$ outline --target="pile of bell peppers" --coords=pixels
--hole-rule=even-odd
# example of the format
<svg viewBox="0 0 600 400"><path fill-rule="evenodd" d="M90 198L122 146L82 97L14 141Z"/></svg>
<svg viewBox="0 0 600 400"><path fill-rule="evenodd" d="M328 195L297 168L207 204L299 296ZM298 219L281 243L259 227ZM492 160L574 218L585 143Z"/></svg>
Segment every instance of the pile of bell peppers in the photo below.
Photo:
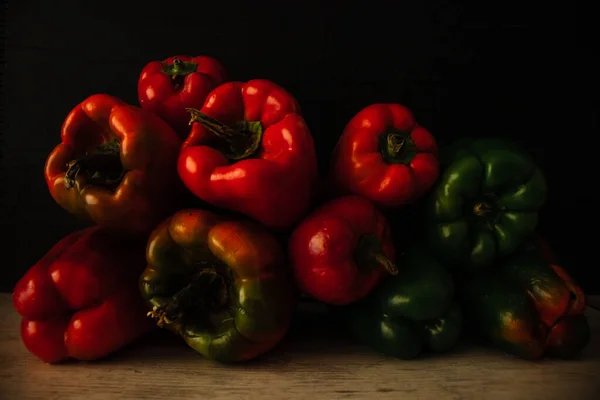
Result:
<svg viewBox="0 0 600 400"><path fill-rule="evenodd" d="M407 106L397 103L369 104L349 119L334 148L325 174L320 175L312 133L294 94L269 79L230 80L223 63L210 56L178 55L148 62L141 70L137 84L138 106L106 93L91 94L67 112L55 147L49 151L43 173L50 195L66 216L87 221L88 227L62 238L26 272L13 289L13 305L22 318L20 335L27 350L50 365L72 359L91 361L101 359L123 349L156 329L164 328L204 358L225 363L249 361L272 351L286 338L300 303L313 300L326 306L341 335L348 335L383 355L413 360L425 353L451 353L468 334L475 335L497 350L530 360L547 356L575 358L590 341L585 295L538 232L538 221L548 193L544 173L523 147L504 138L461 139L443 149ZM391 217L404 211L412 216L403 221Z"/></svg>

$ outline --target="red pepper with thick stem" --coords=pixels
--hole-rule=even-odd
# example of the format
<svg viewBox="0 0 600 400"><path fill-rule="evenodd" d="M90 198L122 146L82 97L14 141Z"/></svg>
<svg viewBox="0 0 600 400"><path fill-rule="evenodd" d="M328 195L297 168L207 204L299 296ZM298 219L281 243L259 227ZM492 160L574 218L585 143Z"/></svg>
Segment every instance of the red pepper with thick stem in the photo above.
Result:
<svg viewBox="0 0 600 400"><path fill-rule="evenodd" d="M398 271L394 263L396 255L387 220L368 199L357 196L345 196L329 201L321 206L298 224L290 236L289 245L289 255L298 285L305 293L327 304L342 305L353 303L365 297L388 274L396 275Z"/></svg>
<svg viewBox="0 0 600 400"><path fill-rule="evenodd" d="M189 133L189 115L185 108L201 108L208 94L215 88L227 80L226 72L222 64L214 58L206 56L200 56L194 57L186 55L181 55L168 58L162 61L151 61L142 69L138 82L138 98L141 106L159 116L171 125L183 140Z"/></svg>
<svg viewBox="0 0 600 400"><path fill-rule="evenodd" d="M368 198L381 208L391 208L413 203L424 195L433 185L439 176L438 149L435 139L428 130L418 124L410 110L399 104L373 104L363 109L351 119L345 128L334 150L331 168L331 177L338 195L355 194Z"/></svg>
<svg viewBox="0 0 600 400"><path fill-rule="evenodd" d="M146 266L145 253L145 240L116 236L97 226L71 233L61 240L18 281L13 292L13 306L22 317L21 328L21 337L27 349L46 363L57 363L68 359L93 360L105 357L132 342L153 328L153 324L146 316L146 306L138 291L138 277Z"/></svg>
<svg viewBox="0 0 600 400"><path fill-rule="evenodd" d="M176 168L181 142L171 127L157 116L138 107L130 105L115 97L104 94L96 94L87 98L73 109L66 118L62 126L61 141L48 156L45 167L45 178L52 197L63 208L79 218L90 220L98 225L117 231L133 234L147 234L163 219L170 215L182 200L185 189L177 175Z"/></svg>
<svg viewBox="0 0 600 400"><path fill-rule="evenodd" d="M192 129L190 135L183 144L178 163L179 175L186 186L194 195L215 206L246 215L272 229L283 230L289 229L305 214L312 203L317 176L317 162L312 136L300 113L300 108L295 98L281 87L270 81L258 79L247 82L229 82L218 87L210 94L201 110L190 109Z"/></svg>

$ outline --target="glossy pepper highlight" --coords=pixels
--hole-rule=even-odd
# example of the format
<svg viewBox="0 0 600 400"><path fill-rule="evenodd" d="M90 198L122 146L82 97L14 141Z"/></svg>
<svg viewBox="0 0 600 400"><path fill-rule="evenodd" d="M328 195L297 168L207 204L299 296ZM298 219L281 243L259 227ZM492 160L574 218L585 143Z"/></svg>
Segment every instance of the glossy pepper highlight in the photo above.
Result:
<svg viewBox="0 0 600 400"><path fill-rule="evenodd" d="M342 326L348 327L353 335L375 350L384 354L403 359L414 359L424 351L441 352L450 351L458 342L462 329L462 312L454 297L454 283L451 275L429 254L418 246L412 248L409 252L400 256L398 262L401 267L398 275L384 279L364 300L339 309L339 315L342 319Z"/></svg>
<svg viewBox="0 0 600 400"><path fill-rule="evenodd" d="M380 207L389 208L401 206L412 203L423 196L434 184L439 174L439 166L437 156L437 144L430 132L417 123L411 111L401 104L372 104L355 115L346 126L333 152L331 171L332 182L336 185L334 190L341 194L354 194L362 196L370 200Z"/></svg>
<svg viewBox="0 0 600 400"><path fill-rule="evenodd" d="M222 362L234 362L252 359L273 348L284 336L288 330L297 295L285 265L285 255L275 238L262 227L254 222L238 220L224 220L209 211L189 209L180 211L160 224L149 238L147 249L147 267L140 278L140 290L152 310L149 314L162 326L181 336L190 347L207 358Z"/></svg>
<svg viewBox="0 0 600 400"><path fill-rule="evenodd" d="M301 290L320 301L333 305L349 304L364 298L386 275L399 273L395 263L395 249L391 239L389 226L386 219L369 200L358 196L345 196L330 201L324 204L308 216L296 226L289 239L289 254L296 280Z"/></svg>
<svg viewBox="0 0 600 400"><path fill-rule="evenodd" d="M115 97L103 94L97 94L89 97L73 109L64 121L61 134L62 142L50 153L45 166L45 176L51 195L60 206L77 217L90 220L99 225L112 230L135 234L148 233L163 219L172 213L184 188L176 174L176 165L181 143L174 131L161 119L139 108L127 104Z"/></svg>
<svg viewBox="0 0 600 400"><path fill-rule="evenodd" d="M585 294L561 266L544 250L548 246L532 241L528 241L510 257L490 270L467 274L459 280L461 302L466 315L471 316L468 320L469 326L498 348L508 353L527 359L538 359L544 356L550 356L569 359L577 357L590 341L590 328L585 314L586 304Z"/></svg>
<svg viewBox="0 0 600 400"><path fill-rule="evenodd" d="M508 256L518 248L526 238L533 234L538 222L538 212L545 202L547 189L543 173L528 154L518 144L504 139L487 138L459 140L448 150L443 159L443 171L425 206L430 246L446 265L463 269L476 269L490 266L497 258Z"/></svg>
<svg viewBox="0 0 600 400"><path fill-rule="evenodd" d="M312 202L317 178L317 163L312 136L302 117L296 100L286 91L274 83L266 80L252 80L246 83L232 82L221 85L210 94L201 110L190 109L192 127L191 134L183 144L178 165L179 175L189 190L199 198L215 206L244 214L272 229L285 230L291 228L307 211Z"/></svg>
<svg viewBox="0 0 600 400"><path fill-rule="evenodd" d="M145 265L144 255L145 241L133 240L115 236L99 227L95 226L70 234L61 240L19 280L14 289L12 297L14 307L22 317L21 328L21 337L27 349L34 355L47 363L58 363L67 359L96 360L108 356L151 330L153 326L145 316L146 307L138 292L137 280Z"/></svg>
<svg viewBox="0 0 600 400"><path fill-rule="evenodd" d="M186 55L180 55L167 58L162 61L151 61L141 71L138 82L138 97L141 107L159 116L173 127L183 140L188 136L190 128L188 123L190 118L186 108L201 108L208 94L216 87L226 81L226 72L222 64L214 58L206 56L200 56L194 57Z"/></svg>

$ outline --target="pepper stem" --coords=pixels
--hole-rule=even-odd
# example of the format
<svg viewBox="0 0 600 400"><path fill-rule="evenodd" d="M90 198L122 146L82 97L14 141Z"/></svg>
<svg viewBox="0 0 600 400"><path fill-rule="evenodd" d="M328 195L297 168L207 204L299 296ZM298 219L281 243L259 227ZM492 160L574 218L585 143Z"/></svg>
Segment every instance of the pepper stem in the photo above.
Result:
<svg viewBox="0 0 600 400"><path fill-rule="evenodd" d="M160 306L155 306L147 315L157 321L159 328L172 323L180 319L187 310L194 309L217 309L223 307L228 301L228 292L226 279L213 268L202 269L195 279L189 284L176 293L165 303Z"/></svg>
<svg viewBox="0 0 600 400"><path fill-rule="evenodd" d="M401 164L408 165L418 152L416 145L412 139L409 132L391 131L381 135L379 142L379 149L385 162L395 164Z"/></svg>
<svg viewBox="0 0 600 400"><path fill-rule="evenodd" d="M115 139L98 146L91 152L86 154L82 157L71 161L67 164L68 168L64 180L66 189L70 189L77 185L82 181L77 179L83 177L84 186L104 186L112 190L119 186L127 171L122 165L120 155L120 145L119 141Z"/></svg>
<svg viewBox="0 0 600 400"><path fill-rule="evenodd" d="M370 270L383 266L390 275L397 275L398 271L397 267L384 253L379 238L374 234L362 235L355 251L355 260L359 268Z"/></svg>
<svg viewBox="0 0 600 400"><path fill-rule="evenodd" d="M198 66L197 63L191 62L186 62L179 59L175 58L172 63L162 63L162 72L166 74L171 75L174 80L178 76L183 76L187 75L196 71Z"/></svg>
<svg viewBox="0 0 600 400"><path fill-rule="evenodd" d="M212 133L219 139L220 143L218 147L229 160L236 161L251 157L260 148L263 132L263 128L260 121L241 121L231 126L226 125L220 121L209 116L194 108L185 108L192 115L189 124L198 123Z"/></svg>
<svg viewBox="0 0 600 400"><path fill-rule="evenodd" d="M480 217L484 217L491 213L492 212L492 208L489 204L484 202L479 202L481 203L476 203L473 208L473 211L476 216Z"/></svg>

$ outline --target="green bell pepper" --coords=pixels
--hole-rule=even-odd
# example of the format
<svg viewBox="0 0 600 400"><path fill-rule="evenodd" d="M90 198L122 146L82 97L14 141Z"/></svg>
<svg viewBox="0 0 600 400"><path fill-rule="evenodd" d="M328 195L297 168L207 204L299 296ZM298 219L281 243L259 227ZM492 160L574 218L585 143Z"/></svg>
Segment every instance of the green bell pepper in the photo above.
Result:
<svg viewBox="0 0 600 400"><path fill-rule="evenodd" d="M452 277L431 255L419 248L414 248L408 253L400 256L398 262L399 274L385 278L364 300L338 308L338 315L343 326L361 341L380 353L403 359L413 359L426 350L437 352L449 351L458 341L462 326L462 313L454 299L454 286Z"/></svg>
<svg viewBox="0 0 600 400"><path fill-rule="evenodd" d="M147 247L147 267L140 278L140 291L151 309L149 315L156 319L159 326L164 327L181 336L188 345L207 358L223 362L245 361L254 358L272 348L281 340L288 331L297 296L291 277L286 267L284 250L274 237L258 224L240 220L224 220L206 210L182 210L161 223L150 236Z"/></svg>
<svg viewBox="0 0 600 400"><path fill-rule="evenodd" d="M545 355L563 358L574 358L586 347L590 338L590 329L585 315L586 301L583 291L549 255L541 251L539 244L528 241L508 259L498 264L492 270L467 273L457 279L457 294L466 317L465 322L467 326L497 348L508 353L527 359L538 359Z"/></svg>
<svg viewBox="0 0 600 400"><path fill-rule="evenodd" d="M466 139L458 141L441 156L442 173L424 206L428 230L427 237L431 248L444 264L452 267L477 269L491 265L496 259L511 254L534 232L538 222L538 212L545 202L547 190L545 176L529 155L516 143L504 139L484 138L480 139Z"/></svg>

